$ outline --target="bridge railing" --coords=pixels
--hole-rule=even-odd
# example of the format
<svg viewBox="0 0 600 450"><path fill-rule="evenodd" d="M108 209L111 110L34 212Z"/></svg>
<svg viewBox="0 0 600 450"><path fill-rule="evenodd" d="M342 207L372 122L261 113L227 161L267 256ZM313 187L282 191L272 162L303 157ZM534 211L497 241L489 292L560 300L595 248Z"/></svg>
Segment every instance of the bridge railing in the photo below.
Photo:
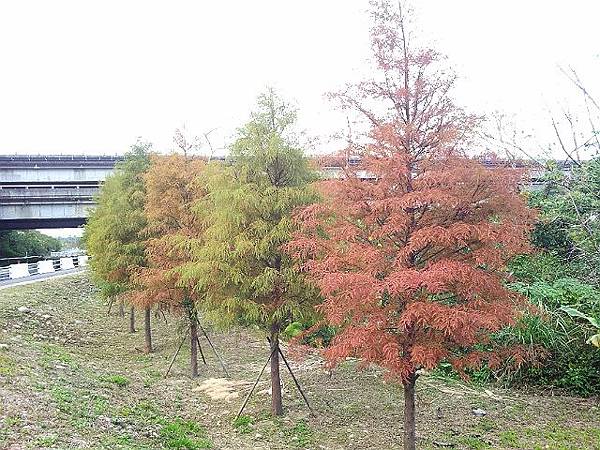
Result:
<svg viewBox="0 0 600 450"><path fill-rule="evenodd" d="M19 263L0 268L0 282L16 279L24 279L31 276L58 272L88 266L89 255L79 255L43 260L32 263Z"/></svg>

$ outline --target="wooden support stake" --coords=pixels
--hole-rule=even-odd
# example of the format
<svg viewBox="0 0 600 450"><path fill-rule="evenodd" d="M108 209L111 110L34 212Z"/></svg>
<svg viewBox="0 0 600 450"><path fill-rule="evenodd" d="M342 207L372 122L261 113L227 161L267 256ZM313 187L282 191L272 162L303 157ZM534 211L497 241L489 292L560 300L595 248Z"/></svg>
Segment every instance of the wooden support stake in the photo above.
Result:
<svg viewBox="0 0 600 450"><path fill-rule="evenodd" d="M200 343L199 338L200 337L196 336L196 340L198 345L198 349L199 351L204 364L205 365L207 364L206 361L205 357L203 353L202 348Z"/></svg>
<svg viewBox="0 0 600 450"><path fill-rule="evenodd" d="M112 296L110 296L109 299L107 315L110 316L110 315L114 301L114 297Z"/></svg>
<svg viewBox="0 0 600 450"><path fill-rule="evenodd" d="M207 333L200 323L198 319L197 318L199 328L207 340L211 348L215 354L220 363L221 366L227 377L229 378L230 376L225 365L216 349L213 344Z"/></svg>
<svg viewBox="0 0 600 450"><path fill-rule="evenodd" d="M299 392L304 400L305 403L313 416L316 414L310 405L307 398L302 389L292 370L285 357L281 349L279 349L279 353L283 360Z"/></svg>
<svg viewBox="0 0 600 450"><path fill-rule="evenodd" d="M168 376L173 365L177 356L181 349L187 337L187 334L189 330L189 327L188 329L184 335L184 336L180 343L178 348L171 361L168 369L165 375L165 379Z"/></svg>
<svg viewBox="0 0 600 450"><path fill-rule="evenodd" d="M280 347L279 348L279 353L285 364L295 384L305 403L313 416L315 415L314 411L310 405L307 398L302 389L291 368ZM269 343L270 345L270 338L266 337Z"/></svg>
<svg viewBox="0 0 600 450"><path fill-rule="evenodd" d="M263 374L265 369L269 363L275 351L275 349L272 350L274 351L271 351L269 356L258 376L255 382L250 391L246 397L235 419L237 420L239 418L247 404L262 375Z"/></svg>
<svg viewBox="0 0 600 450"><path fill-rule="evenodd" d="M168 324L168 322L165 314L163 310L159 309L160 313L161 313L166 325Z"/></svg>

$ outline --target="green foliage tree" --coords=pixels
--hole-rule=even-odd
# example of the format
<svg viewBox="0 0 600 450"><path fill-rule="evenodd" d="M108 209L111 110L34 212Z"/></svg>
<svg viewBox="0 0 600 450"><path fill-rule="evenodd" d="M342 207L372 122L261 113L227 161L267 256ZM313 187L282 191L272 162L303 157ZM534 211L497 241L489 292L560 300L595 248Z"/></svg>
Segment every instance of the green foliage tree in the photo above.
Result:
<svg viewBox="0 0 600 450"><path fill-rule="evenodd" d="M88 219L84 233L84 240L88 254L92 256L90 265L94 281L99 285L102 295L106 297L115 297L130 289L135 268L146 266L144 237L142 233L147 221L144 213L145 191L143 176L150 164L149 153L152 144L138 141L126 155L124 160L117 165L114 173L105 180L97 200L97 206ZM134 320L134 310L131 306L130 317L130 331L135 331ZM147 309L146 316L151 313Z"/></svg>
<svg viewBox="0 0 600 450"><path fill-rule="evenodd" d="M82 240L80 236L66 236L64 237L59 237L57 238L60 242L63 250L80 248L82 245Z"/></svg>
<svg viewBox="0 0 600 450"><path fill-rule="evenodd" d="M544 248L563 256L566 261L578 269L579 275L595 285L600 285L600 157L583 162L580 166L574 168L572 173L566 175L552 165L547 180L548 184L543 191L532 194L530 203L541 210L541 221L534 234L534 243Z"/></svg>
<svg viewBox="0 0 600 450"><path fill-rule="evenodd" d="M258 325L266 332L270 341L271 358L272 411L275 416L283 414L279 366L279 333L294 320L303 320L314 314L313 306L319 295L304 279L282 247L288 243L295 228L291 215L294 208L316 202L316 192L308 185L315 177L293 131L297 113L271 90L258 98L258 107L247 124L238 131L238 136L231 148L231 162L227 167L213 166L208 183L209 196L197 206L196 211L206 225L205 244L196 250L194 263L183 269L183 276L198 279L197 289L205 291L208 314L224 323L236 323Z"/></svg>
<svg viewBox="0 0 600 450"><path fill-rule="evenodd" d="M46 256L53 251L59 251L62 245L60 241L52 237L36 231L0 231L0 258L7 258L22 257L27 255L32 256Z"/></svg>

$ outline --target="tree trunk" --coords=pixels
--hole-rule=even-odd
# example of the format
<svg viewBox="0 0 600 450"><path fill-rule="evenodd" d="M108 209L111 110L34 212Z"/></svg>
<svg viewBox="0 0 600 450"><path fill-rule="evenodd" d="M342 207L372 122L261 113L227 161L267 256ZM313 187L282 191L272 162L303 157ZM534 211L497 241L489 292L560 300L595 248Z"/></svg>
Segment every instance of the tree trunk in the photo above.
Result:
<svg viewBox="0 0 600 450"><path fill-rule="evenodd" d="M120 317L124 317L125 316L124 305L124 301L122 300L120 300L119 309L119 315Z"/></svg>
<svg viewBox="0 0 600 450"><path fill-rule="evenodd" d="M416 374L414 374L403 384L404 390L404 450L416 450L416 436L415 413L415 390Z"/></svg>
<svg viewBox="0 0 600 450"><path fill-rule="evenodd" d="M152 353L153 349L152 345L151 324L151 308L146 306L145 311L144 321L145 327L145 353Z"/></svg>
<svg viewBox="0 0 600 450"><path fill-rule="evenodd" d="M129 320L129 332L132 333L136 332L135 327L135 311L133 306L131 306Z"/></svg>
<svg viewBox="0 0 600 450"><path fill-rule="evenodd" d="M271 344L270 348L271 352L271 379L272 401L272 414L275 416L279 416L283 415L282 398L279 364L279 325L274 323L271 327Z"/></svg>
<svg viewBox="0 0 600 450"><path fill-rule="evenodd" d="M190 317L190 328L191 350L191 377L198 377L198 328L196 318L193 313Z"/></svg>

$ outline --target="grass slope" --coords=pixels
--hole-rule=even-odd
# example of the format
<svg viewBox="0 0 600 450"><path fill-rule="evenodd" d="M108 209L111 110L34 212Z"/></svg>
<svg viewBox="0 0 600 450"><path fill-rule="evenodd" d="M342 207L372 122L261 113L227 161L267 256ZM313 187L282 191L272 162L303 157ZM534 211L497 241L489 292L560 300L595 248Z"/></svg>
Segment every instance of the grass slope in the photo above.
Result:
<svg viewBox="0 0 600 450"><path fill-rule="evenodd" d="M268 379L262 380L243 417L233 420L247 390L269 354L266 343L257 332L239 330L229 333L213 333L213 340L227 364L233 381L225 395L209 395L206 386L220 385L218 381L206 379L224 377L216 359L203 344L208 365L201 365L201 378L193 380L188 377L189 351L182 350L168 379L162 377L179 342L177 319L168 316L169 325L154 317L155 354L142 355L143 333L127 333L127 318L119 318L115 307L110 318L85 274L0 290L0 448L7 449L288 449L387 449L400 448L402 429L402 395L400 387L384 383L379 370L357 371L352 362L330 374L315 356L291 362L317 414L311 418L287 374L283 375L285 418L269 418ZM493 393L473 386L423 377L418 382L418 425L419 448L600 449L599 409L595 400L533 394L495 389ZM472 415L472 408L482 408L488 413L484 418ZM18 312L25 305L28 312Z"/></svg>

